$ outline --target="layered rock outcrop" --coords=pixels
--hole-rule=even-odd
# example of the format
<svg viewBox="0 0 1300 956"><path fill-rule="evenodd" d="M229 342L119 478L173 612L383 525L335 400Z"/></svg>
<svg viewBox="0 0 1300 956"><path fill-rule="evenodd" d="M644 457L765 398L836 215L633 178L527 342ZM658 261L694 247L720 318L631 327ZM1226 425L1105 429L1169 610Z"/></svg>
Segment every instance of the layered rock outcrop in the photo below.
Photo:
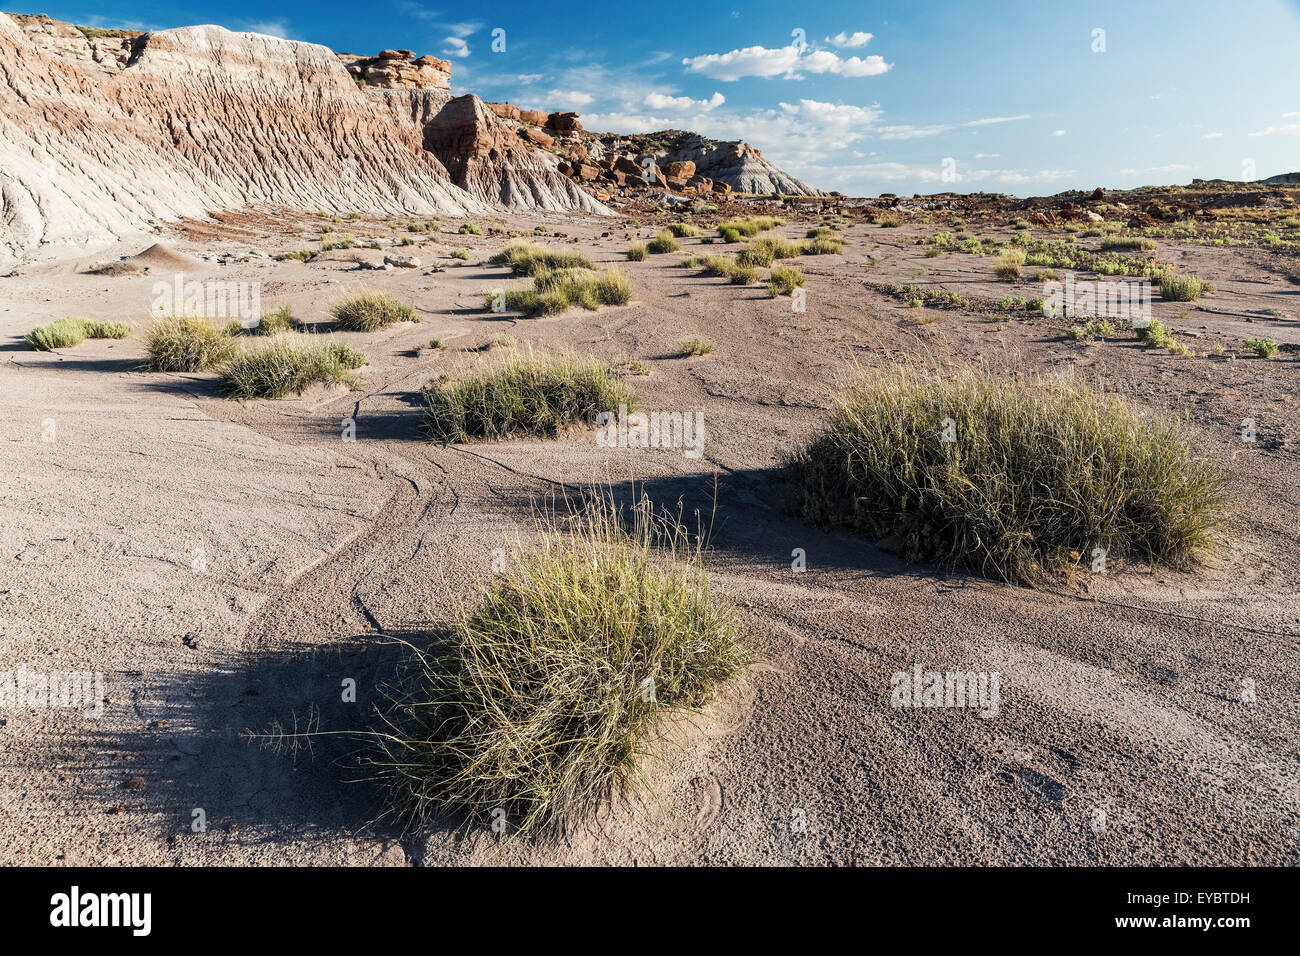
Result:
<svg viewBox="0 0 1300 956"><path fill-rule="evenodd" d="M385 50L372 57L358 57L349 53L336 54L344 67L360 86L384 89L435 89L450 91L451 62L427 55L416 58L412 50Z"/></svg>
<svg viewBox="0 0 1300 956"><path fill-rule="evenodd" d="M360 88L333 52L321 46L208 26L151 32L133 39L129 60L116 72L87 70L71 63L68 55L37 43L10 18L0 13L0 271L33 256L84 253L125 238L150 234L163 222L256 204L372 214L483 214L502 204L526 208L608 210L553 169L554 158L513 136L494 127L496 120L475 97L468 107L437 88Z"/></svg>

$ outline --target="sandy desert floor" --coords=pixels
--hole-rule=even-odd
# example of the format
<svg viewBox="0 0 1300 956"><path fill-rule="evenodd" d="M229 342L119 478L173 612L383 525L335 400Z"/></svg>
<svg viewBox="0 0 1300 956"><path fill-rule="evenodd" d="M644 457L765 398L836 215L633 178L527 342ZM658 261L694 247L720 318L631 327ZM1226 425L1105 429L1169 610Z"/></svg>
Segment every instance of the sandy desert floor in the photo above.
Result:
<svg viewBox="0 0 1300 956"><path fill-rule="evenodd" d="M100 720L61 710L0 710L0 862L31 864L1044 864L1294 864L1300 861L1300 322L1300 286L1285 279L1279 254L1161 241L1161 257L1216 282L1218 293L1197 303L1154 302L1155 315L1195 349L1267 335L1284 346L1275 358L1180 358L1127 340L1088 345L1064 339L1065 321L1027 312L1000 323L977 310L931 310L928 325L880 284L940 286L980 300L1042 293L1030 280L1012 291L975 256L924 258L926 227L847 226L845 255L806 257L807 312L792 313L789 300L675 267L680 254L623 264L622 249L655 233L614 220L553 217L501 221L526 233L545 221L555 243L625 267L637 293L631 306L532 319L483 311L483 292L523 281L486 262L502 238L440 234L416 251L423 268L359 272L354 249L297 260L187 265L186 279L260 282L263 308L289 304L301 319L325 323L331 301L363 284L416 304L422 321L371 334L338 334L369 357L361 390L317 389L295 399L238 403L217 395L211 375L152 374L140 368L152 286L175 267L138 275L87 275L87 261L0 279L0 649L14 668L104 672L107 703ZM261 746L243 733L285 725L332 731L363 727L395 650L381 635L418 639L487 578L494 551L529 533L538 502L597 483L710 513L716 484L713 583L737 605L759 661L725 700L677 723L647 768L652 787L553 844L505 840L456 820L419 834L382 819L383 792L364 780L347 737L322 737L295 752ZM1234 512L1219 556L1190 574L1122 564L1038 591L904 561L848 534L826 534L785 513L778 465L824 419L837 383L857 364L870 369L904 353L1096 375L1145 408L1184 410L1206 453L1232 475ZM599 448L589 429L559 439L439 447L422 440L418 388L437 374L528 343L647 365L633 380L649 409L704 412L705 453ZM918 663L936 669L1000 672L1001 712L891 709L890 675ZM270 212L176 230L162 240L179 253L285 251L301 245ZM21 335L65 314L132 321L134 334L50 354L26 350ZM676 345L690 336L712 341L713 355L679 359ZM358 702L340 701L343 679L357 680ZM1257 442L1239 440L1245 418L1257 422ZM793 550L805 549L807 571L792 571ZM356 441L341 440L346 417L356 419ZM778 231L801 237L807 221Z"/></svg>

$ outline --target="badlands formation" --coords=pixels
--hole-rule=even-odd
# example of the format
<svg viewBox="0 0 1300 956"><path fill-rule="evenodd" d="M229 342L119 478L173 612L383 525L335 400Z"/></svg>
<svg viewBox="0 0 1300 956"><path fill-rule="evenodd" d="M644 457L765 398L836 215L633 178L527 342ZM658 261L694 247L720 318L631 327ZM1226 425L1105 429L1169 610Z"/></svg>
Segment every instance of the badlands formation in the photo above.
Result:
<svg viewBox="0 0 1300 956"><path fill-rule="evenodd" d="M0 680L13 669L102 675L102 711L94 720L69 708L0 706L0 865L239 864L1295 864L1300 862L1300 641L1300 416L1296 186L1219 183L1022 199L990 195L851 198L820 192L770 165L752 147L673 130L635 136L585 130L578 115L450 95L447 64L399 47L369 55L204 26L142 34L87 33L47 19L0 16ZM353 735L371 727L401 641L427 642L479 596L498 558L535 534L540 509L597 488L700 518L711 529L710 586L734 610L753 662L716 702L672 722L641 765L646 786L548 840L506 839L457 813L411 830L389 816ZM909 359L1099 381L1142 414L1173 413L1232 490L1222 545L1205 564L1182 570L1119 558L1032 589L913 559L899 541L822 528L792 512L783 463L826 425L847 375L887 374ZM701 455L670 447L608 447L585 422L553 435L436 443L424 432L426 390L532 348L593 356L653 410L703 421ZM153 305L189 283L258 293L261 316L293 315L296 330L264 338L238 323L221 340L247 356L283 343L365 357L345 380L272 397L228 398L215 371L154 371L147 365ZM1143 274L1155 264L1214 283L1196 301L1151 294L1165 342L1038 309L1049 270L1080 285ZM498 259L513 236L626 277L628 300L543 313L491 308L501 289L526 299L534 284ZM1000 675L1000 700L985 710L897 707L892 683L921 670ZM334 305L369 289L408 307L401 320L367 332L340 326ZM24 337L65 317L129 325L122 335L37 351ZM344 736L274 738L294 728ZM775 292L778 270L804 284ZM1019 252L1025 269L994 273Z"/></svg>

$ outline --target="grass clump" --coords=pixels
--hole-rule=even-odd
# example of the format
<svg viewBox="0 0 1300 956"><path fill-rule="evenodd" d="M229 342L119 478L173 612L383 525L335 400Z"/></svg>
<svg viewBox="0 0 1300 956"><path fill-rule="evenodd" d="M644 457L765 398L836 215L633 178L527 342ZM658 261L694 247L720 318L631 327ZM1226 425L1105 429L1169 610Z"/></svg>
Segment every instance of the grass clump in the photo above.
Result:
<svg viewBox="0 0 1300 956"><path fill-rule="evenodd" d="M625 251L626 258L630 261L644 261L647 256L647 250L645 246L640 244L634 244Z"/></svg>
<svg viewBox="0 0 1300 956"><path fill-rule="evenodd" d="M724 256L706 256L702 257L691 257L682 261L681 265L686 268L701 268L710 275L728 279L733 284L750 284L756 281L758 277L757 269L751 266L747 266Z"/></svg>
<svg viewBox="0 0 1300 956"><path fill-rule="evenodd" d="M669 224L667 228L675 238L681 238L694 237L700 235L700 228L692 223L678 222Z"/></svg>
<svg viewBox="0 0 1300 956"><path fill-rule="evenodd" d="M879 217L876 221L877 225L883 228L898 228L902 226L902 221L901 217L895 214L887 214Z"/></svg>
<svg viewBox="0 0 1300 956"><path fill-rule="evenodd" d="M1162 272L1155 275L1155 280L1161 291L1162 297L1168 301L1195 301L1203 294L1213 291L1213 285L1193 275L1177 275L1170 272Z"/></svg>
<svg viewBox="0 0 1300 956"><path fill-rule="evenodd" d="M219 367L231 359L239 350L236 341L202 317L192 316L166 316L156 319L149 331L146 340L147 365L152 371L167 372L195 372Z"/></svg>
<svg viewBox="0 0 1300 956"><path fill-rule="evenodd" d="M1132 236L1107 236L1101 239L1099 248L1104 251L1108 250L1135 249L1143 251L1158 251L1158 242L1151 238Z"/></svg>
<svg viewBox="0 0 1300 956"><path fill-rule="evenodd" d="M697 338L691 338L683 341L678 347L678 353L679 357L684 357L702 356L710 354L714 351L714 346L708 341Z"/></svg>
<svg viewBox="0 0 1300 956"><path fill-rule="evenodd" d="M796 287L804 286L805 276L799 268L792 266L779 266L772 269L769 276L768 290L771 297L783 296L792 296Z"/></svg>
<svg viewBox="0 0 1300 956"><path fill-rule="evenodd" d="M1118 397L1077 381L1050 382L1035 376L902 367L856 382L841 395L826 427L788 464L797 510L819 524L857 529L877 537L896 536L906 557L969 567L980 574L1010 582L1031 584L1100 547L1182 568L1208 548L1224 513L1224 481L1197 453L1195 442L1172 417L1139 414Z"/></svg>
<svg viewBox="0 0 1300 956"><path fill-rule="evenodd" d="M364 355L342 343L302 344L283 334L256 348L240 352L223 367L218 386L224 394L234 399L278 398L291 393L300 393L312 384L337 382L353 386L358 382L352 372L368 362Z"/></svg>
<svg viewBox="0 0 1300 956"><path fill-rule="evenodd" d="M678 251L681 247L675 240L671 231L665 230L657 234L654 239L650 240L646 247L649 254L663 254Z"/></svg>
<svg viewBox="0 0 1300 956"><path fill-rule="evenodd" d="M1245 348L1262 358L1270 358L1276 354L1279 349L1279 345L1276 341L1269 338L1257 339L1253 338L1245 340L1244 344Z"/></svg>
<svg viewBox="0 0 1300 956"><path fill-rule="evenodd" d="M624 274L616 269L610 268L598 273L591 269L577 268L544 269L534 275L534 289L493 290L485 295L485 309L497 311L498 296L504 296L504 309L529 314L559 314L576 305L594 311L605 305L624 305L632 299L632 287Z"/></svg>
<svg viewBox="0 0 1300 956"><path fill-rule="evenodd" d="M784 224L784 220L769 216L755 216L741 220L732 220L721 224L717 227L720 236L727 242L733 242L756 236L761 232L769 230ZM729 238L732 234L736 238Z"/></svg>
<svg viewBox="0 0 1300 956"><path fill-rule="evenodd" d="M450 251L449 255L450 257L461 261L468 261L470 258L470 253L468 249L461 248Z"/></svg>
<svg viewBox="0 0 1300 956"><path fill-rule="evenodd" d="M1015 281L1020 278L1022 269L1025 263L1025 254L1019 250L1008 250L1002 254L994 261L993 272L1000 279L1004 281Z"/></svg>
<svg viewBox="0 0 1300 956"><path fill-rule="evenodd" d="M1158 348L1167 347L1174 343L1175 339L1164 324L1157 319L1151 318L1144 327L1135 325L1135 332L1138 338L1147 344Z"/></svg>
<svg viewBox="0 0 1300 956"><path fill-rule="evenodd" d="M131 328L127 323L92 320L72 317L68 317L34 328L25 335L24 341L28 348L34 350L48 351L76 346L87 338L105 338L120 339L130 335Z"/></svg>
<svg viewBox="0 0 1300 956"><path fill-rule="evenodd" d="M810 239L839 239L841 238L837 230L831 227L825 226L811 228L805 233L805 238Z"/></svg>
<svg viewBox="0 0 1300 956"><path fill-rule="evenodd" d="M536 275L539 270L551 270L569 268L583 268L594 271L593 263L585 256L580 253L549 249L528 241L517 241L507 244L502 251L491 258L491 263L509 266L517 275Z"/></svg>
<svg viewBox="0 0 1300 956"><path fill-rule="evenodd" d="M400 322L420 321L413 307L403 303L386 293L366 290L346 298L333 306L331 311L337 329L346 331L372 332Z"/></svg>
<svg viewBox="0 0 1300 956"><path fill-rule="evenodd" d="M531 351L511 353L493 365L431 382L422 390L425 403L424 429L433 442L460 443L472 438L503 439L520 433L552 438L574 423L592 420L598 412L615 410L622 404L633 410L638 404L636 396L606 364L594 358Z"/></svg>
<svg viewBox="0 0 1300 956"><path fill-rule="evenodd" d="M291 307L286 305L273 312L263 314L259 319L257 325L250 330L256 335L273 335L295 330L298 326L298 320L294 317Z"/></svg>
<svg viewBox="0 0 1300 956"><path fill-rule="evenodd" d="M473 223L465 222L457 230L458 234L481 236L483 233L481 227Z"/></svg>
<svg viewBox="0 0 1300 956"><path fill-rule="evenodd" d="M507 566L457 618L438 654L416 652L391 691L377 764L393 786L397 807L418 821L452 811L485 821L500 807L512 832L552 835L593 813L608 798L640 781L639 761L662 734L669 715L703 706L749 663L732 608L711 596L700 538L691 539L676 516L657 514L645 498L630 513L603 498L563 519L546 519L535 543L512 552Z"/></svg>

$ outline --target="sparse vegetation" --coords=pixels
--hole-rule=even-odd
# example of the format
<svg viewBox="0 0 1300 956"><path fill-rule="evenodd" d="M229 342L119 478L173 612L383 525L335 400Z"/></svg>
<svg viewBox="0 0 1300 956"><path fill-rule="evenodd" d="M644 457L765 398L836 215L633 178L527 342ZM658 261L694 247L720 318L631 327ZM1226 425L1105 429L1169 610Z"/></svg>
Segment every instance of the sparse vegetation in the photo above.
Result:
<svg viewBox="0 0 1300 956"><path fill-rule="evenodd" d="M899 215L893 214L886 214L879 217L876 221L877 225L883 228L897 228L902 226L902 219Z"/></svg>
<svg viewBox="0 0 1300 956"><path fill-rule="evenodd" d="M515 833L552 833L587 816L615 792L638 781L638 760L662 733L663 720L674 711L701 707L748 662L732 609L711 596L698 537L693 544L677 517L657 515L646 498L628 515L602 498L564 521L544 524L536 543L512 554L505 571L486 585L476 605L454 624L450 641L438 656L417 653L394 689L385 717L392 732L378 737L382 754L376 762L394 786L397 805L418 820L451 811L482 819L502 807Z"/></svg>
<svg viewBox="0 0 1300 956"><path fill-rule="evenodd" d="M1004 281L1015 281L1020 278L1025 259L1024 253L1017 250L1008 250L1002 254L995 260L993 270L996 277Z"/></svg>
<svg viewBox="0 0 1300 956"><path fill-rule="evenodd" d="M774 298L778 296L791 296L796 288L804 285L805 281L804 275L800 269L792 266L787 267L779 266L772 269L769 276L769 295Z"/></svg>
<svg viewBox="0 0 1300 956"><path fill-rule="evenodd" d="M732 220L718 226L719 235L727 242L732 242L755 236L761 232L773 229L784 224L785 220L769 216L756 216L741 220ZM729 233L734 234L737 238L729 238Z"/></svg>
<svg viewBox="0 0 1300 956"><path fill-rule="evenodd" d="M668 229L674 237L681 238L694 237L700 235L700 228L692 223L678 222L669 224Z"/></svg>
<svg viewBox="0 0 1300 956"><path fill-rule="evenodd" d="M714 351L714 346L706 340L696 338L692 338L683 341L678 347L678 353L679 357L684 357L702 356L710 354Z"/></svg>
<svg viewBox="0 0 1300 956"><path fill-rule="evenodd" d="M570 268L582 268L594 271L594 266L588 258L580 253L549 249L538 245L530 241L517 241L509 243L500 253L493 256L490 261L495 264L502 264L511 268L516 274L534 276L540 270L552 270Z"/></svg>
<svg viewBox="0 0 1300 956"><path fill-rule="evenodd" d="M1279 350L1279 345L1276 341L1269 338L1263 338L1261 339L1253 338L1245 340L1244 345L1246 349L1265 359L1273 357Z"/></svg>
<svg viewBox="0 0 1300 956"><path fill-rule="evenodd" d="M622 404L633 410L638 406L637 397L606 364L594 358L530 351L509 353L497 363L430 382L423 390L425 405L424 429L434 442L460 443L475 438L498 440L520 434L553 437L575 423L592 420L598 412L615 410Z"/></svg>
<svg viewBox="0 0 1300 956"><path fill-rule="evenodd" d="M461 225L458 230L458 234L473 235L479 236L483 235L481 227L472 223L466 222Z"/></svg>
<svg viewBox="0 0 1300 956"><path fill-rule="evenodd" d="M470 258L470 253L468 249L461 248L450 251L449 255L450 257L461 261L468 261Z"/></svg>
<svg viewBox="0 0 1300 956"><path fill-rule="evenodd" d="M1155 276L1155 280L1161 291L1162 297L1168 301L1196 301L1203 294L1213 291L1213 285L1193 275L1181 275L1175 274L1170 271L1162 271Z"/></svg>
<svg viewBox="0 0 1300 956"><path fill-rule="evenodd" d="M672 232L664 230L648 243L646 247L649 254L661 254L674 252L680 250L680 246L674 239Z"/></svg>
<svg viewBox="0 0 1300 956"><path fill-rule="evenodd" d="M234 399L278 398L291 393L300 393L310 385L320 383L340 383L353 386L358 382L352 371L367 363L365 356L343 343L304 344L287 335L278 335L263 345L240 352L223 366L218 384L223 393Z"/></svg>
<svg viewBox="0 0 1300 956"><path fill-rule="evenodd" d="M604 305L622 305L632 300L632 288L626 277L618 269L610 268L599 273L586 268L561 268L557 269L542 269L534 275L534 289L513 289L489 292L485 296L485 309L494 310L498 295L504 295L504 309L526 313L559 314L576 305L593 311Z"/></svg>
<svg viewBox="0 0 1300 956"><path fill-rule="evenodd" d="M108 338L119 339L124 338L130 334L131 328L127 323L90 320L80 318L68 317L34 328L25 335L24 341L29 349L44 351L74 347L86 339Z"/></svg>
<svg viewBox="0 0 1300 956"><path fill-rule="evenodd" d="M165 316L155 320L148 333L146 341L147 365L151 370L161 372L194 372L217 368L232 358L239 349L235 340L203 318L195 316Z"/></svg>
<svg viewBox="0 0 1300 956"><path fill-rule="evenodd" d="M718 277L726 278L733 284L750 284L756 281L758 277L757 269L751 266L746 266L724 256L688 257L679 264L684 268L702 268L705 272Z"/></svg>
<svg viewBox="0 0 1300 956"><path fill-rule="evenodd" d="M625 251L626 258L630 261L644 261L647 257L647 250L645 246L640 244L634 244Z"/></svg>
<svg viewBox="0 0 1300 956"><path fill-rule="evenodd" d="M414 308L396 299L387 293L365 290L336 303L331 310L336 329L345 331L372 332L400 322L413 322L419 320Z"/></svg>
<svg viewBox="0 0 1300 956"><path fill-rule="evenodd" d="M840 397L827 425L789 464L796 508L806 517L826 526L847 526L877 537L893 536L907 557L965 566L989 577L1030 584L1101 546L1113 554L1130 553L1153 562L1185 566L1210 547L1224 514L1223 481L1198 454L1195 441L1174 418L1134 411L1119 398L1078 381L1052 382L1028 375L982 373L974 370L903 367L876 373L851 385Z"/></svg>

